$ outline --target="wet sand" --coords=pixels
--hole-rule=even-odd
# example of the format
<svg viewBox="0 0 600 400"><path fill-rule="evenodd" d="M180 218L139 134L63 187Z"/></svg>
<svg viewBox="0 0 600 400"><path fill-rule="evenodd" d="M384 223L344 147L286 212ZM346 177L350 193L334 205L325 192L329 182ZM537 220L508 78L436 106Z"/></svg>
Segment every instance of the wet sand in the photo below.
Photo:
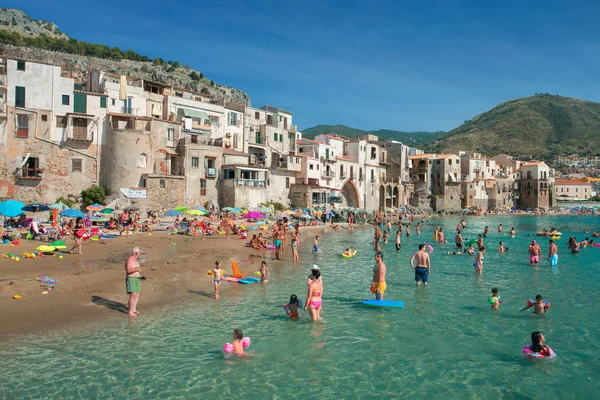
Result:
<svg viewBox="0 0 600 400"><path fill-rule="evenodd" d="M213 268L215 260L221 259L227 275L232 273L231 262L237 260L241 272L253 277L262 260L266 260L270 267L283 263L291 262L291 251L288 238L282 261L274 261L275 253L269 250L256 251L245 246L246 241L232 235L229 240L218 234L203 240L184 235L170 235L165 232L153 232L152 236L142 233L96 242L84 242L82 255L70 255L66 249L61 260L56 256L47 256L43 258L26 259L20 255L24 252L34 252L41 242L22 240L19 246L0 245L0 254L12 253L20 257L19 263L8 258L0 258L0 313L2 320L0 327L0 341L8 340L22 334L38 332L59 328L69 324L80 324L105 318L128 318L127 311L128 296L125 289L124 264L133 247L139 247L145 255L146 261L141 267L147 280L143 281L138 310L142 313L138 318L153 308L184 301L214 301L212 284L206 271ZM313 235L330 229L323 226L301 228L301 241L312 241ZM46 274L59 283L44 296L44 289L35 278ZM74 244L74 239L70 237L64 240L69 247ZM226 295L228 285L221 285L222 296ZM23 296L18 300L12 299L15 294Z"/></svg>

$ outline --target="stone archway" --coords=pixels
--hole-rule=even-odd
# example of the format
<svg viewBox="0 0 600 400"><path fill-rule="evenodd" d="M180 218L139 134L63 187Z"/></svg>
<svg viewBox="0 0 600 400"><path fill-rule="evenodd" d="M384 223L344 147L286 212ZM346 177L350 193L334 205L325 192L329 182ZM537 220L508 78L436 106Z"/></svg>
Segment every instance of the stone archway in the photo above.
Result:
<svg viewBox="0 0 600 400"><path fill-rule="evenodd" d="M393 207L397 208L400 206L399 191L398 186L394 186L393 191L392 197L392 201Z"/></svg>
<svg viewBox="0 0 600 400"><path fill-rule="evenodd" d="M385 189L383 185L382 184L379 188L379 207L380 209L384 209L385 207Z"/></svg>
<svg viewBox="0 0 600 400"><path fill-rule="evenodd" d="M359 198L358 191L355 185L351 180L347 180L343 186L341 193L345 200L347 207L356 208L360 208L360 202Z"/></svg>

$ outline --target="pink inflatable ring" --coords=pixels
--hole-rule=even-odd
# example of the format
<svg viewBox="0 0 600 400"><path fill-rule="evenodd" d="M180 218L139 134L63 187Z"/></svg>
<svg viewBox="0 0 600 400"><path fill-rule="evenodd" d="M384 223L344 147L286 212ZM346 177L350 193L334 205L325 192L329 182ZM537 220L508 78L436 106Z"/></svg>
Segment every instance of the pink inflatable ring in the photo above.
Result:
<svg viewBox="0 0 600 400"><path fill-rule="evenodd" d="M532 345L527 345L523 347L522 352L523 354L529 358L536 359L540 359L549 358L551 359L556 357L556 355L551 348L547 347L550 351L550 355L548 356L544 355L540 353L533 352L531 349Z"/></svg>

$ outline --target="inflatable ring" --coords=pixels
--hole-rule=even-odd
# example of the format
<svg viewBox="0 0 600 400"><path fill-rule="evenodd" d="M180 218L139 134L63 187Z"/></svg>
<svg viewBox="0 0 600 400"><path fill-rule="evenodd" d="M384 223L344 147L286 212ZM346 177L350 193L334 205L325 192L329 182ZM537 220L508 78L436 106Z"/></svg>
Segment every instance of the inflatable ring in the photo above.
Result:
<svg viewBox="0 0 600 400"><path fill-rule="evenodd" d="M527 345L523 347L522 352L526 357L534 359L542 359L547 358L551 359L556 357L556 355L550 347L547 348L550 350L550 355L547 356L540 353L533 352L531 349L532 345Z"/></svg>
<svg viewBox="0 0 600 400"><path fill-rule="evenodd" d="M551 239L553 240L557 240L561 239L561 236L552 236Z"/></svg>
<svg viewBox="0 0 600 400"><path fill-rule="evenodd" d="M346 258L350 258L354 256L357 252L357 250L351 250L351 253L347 253L345 252L341 253L342 257Z"/></svg>

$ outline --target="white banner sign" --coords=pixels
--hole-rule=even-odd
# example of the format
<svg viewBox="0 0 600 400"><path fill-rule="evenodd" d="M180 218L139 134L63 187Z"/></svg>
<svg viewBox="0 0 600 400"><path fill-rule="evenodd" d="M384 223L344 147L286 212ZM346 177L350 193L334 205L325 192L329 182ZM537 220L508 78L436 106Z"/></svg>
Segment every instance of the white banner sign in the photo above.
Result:
<svg viewBox="0 0 600 400"><path fill-rule="evenodd" d="M147 198L147 191L146 189L138 188L121 188L120 191L123 197L130 198Z"/></svg>

